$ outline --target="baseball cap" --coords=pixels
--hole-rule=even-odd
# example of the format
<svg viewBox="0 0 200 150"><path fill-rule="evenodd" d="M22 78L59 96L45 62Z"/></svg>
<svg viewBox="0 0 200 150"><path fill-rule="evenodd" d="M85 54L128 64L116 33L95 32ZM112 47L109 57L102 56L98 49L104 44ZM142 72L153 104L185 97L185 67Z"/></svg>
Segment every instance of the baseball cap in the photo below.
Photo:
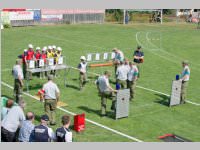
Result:
<svg viewBox="0 0 200 150"><path fill-rule="evenodd" d="M36 50L40 50L40 47L36 47Z"/></svg>
<svg viewBox="0 0 200 150"><path fill-rule="evenodd" d="M49 117L46 115L42 115L41 118L41 120L48 121L49 121Z"/></svg>
<svg viewBox="0 0 200 150"><path fill-rule="evenodd" d="M142 46L137 46L138 49L142 48L140 47Z"/></svg>

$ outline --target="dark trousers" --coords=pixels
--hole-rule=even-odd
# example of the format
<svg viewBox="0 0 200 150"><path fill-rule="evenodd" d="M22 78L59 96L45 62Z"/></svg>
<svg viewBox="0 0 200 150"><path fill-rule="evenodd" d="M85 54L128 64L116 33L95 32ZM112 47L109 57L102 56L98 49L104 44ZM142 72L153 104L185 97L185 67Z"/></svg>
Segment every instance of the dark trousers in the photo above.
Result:
<svg viewBox="0 0 200 150"><path fill-rule="evenodd" d="M2 127L1 128L1 142L15 142L16 141L15 136L16 138L16 132L11 132Z"/></svg>
<svg viewBox="0 0 200 150"><path fill-rule="evenodd" d="M17 79L15 79L14 84L14 94L16 99L16 103L18 103L21 99L22 101L22 96L23 88L20 81Z"/></svg>

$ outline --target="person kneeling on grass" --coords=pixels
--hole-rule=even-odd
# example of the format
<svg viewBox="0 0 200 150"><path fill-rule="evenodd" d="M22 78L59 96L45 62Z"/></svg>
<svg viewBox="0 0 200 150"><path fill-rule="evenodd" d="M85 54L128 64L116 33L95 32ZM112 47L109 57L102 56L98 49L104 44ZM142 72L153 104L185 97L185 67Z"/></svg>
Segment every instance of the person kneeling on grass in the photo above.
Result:
<svg viewBox="0 0 200 150"><path fill-rule="evenodd" d="M87 64L85 56L81 56L80 58L81 62L79 63L78 68L80 71L80 79L79 77L80 81L80 89L81 91L86 82L87 78L86 74L87 72Z"/></svg>

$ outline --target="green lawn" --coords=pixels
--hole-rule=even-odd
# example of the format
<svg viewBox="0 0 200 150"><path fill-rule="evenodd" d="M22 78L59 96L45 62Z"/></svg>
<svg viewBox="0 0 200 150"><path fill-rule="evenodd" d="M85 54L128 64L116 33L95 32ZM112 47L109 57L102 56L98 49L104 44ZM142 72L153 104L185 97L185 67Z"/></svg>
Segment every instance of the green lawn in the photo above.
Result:
<svg viewBox="0 0 200 150"><path fill-rule="evenodd" d="M200 86L200 82L199 78L200 74L200 61L198 58L200 55L199 46L200 36L200 30L197 30L195 25L178 25L174 24L166 25L125 25L92 25L72 25L50 26L22 27L2 30L2 64L2 81L13 86L13 80L10 70L15 62L16 57L22 53L29 43L41 47L49 45L61 46L63 49L63 54L67 59L67 63L72 66L76 67L79 62L80 55L85 55L90 52L106 52L111 51L113 47L117 47L122 50L127 58L132 59L133 52L137 45L136 34L141 32L138 36L138 40L144 47L145 61L142 66L141 75L137 85L156 90L170 95L171 87L171 83L176 74L180 74L182 70L181 61L187 58L190 62L191 74L191 79L189 85L187 98L193 102L200 103L199 96ZM199 106L187 104L170 108L165 105L168 99L166 96L150 92L142 89L136 88L136 96L135 101L130 103L130 113L128 118L117 120L113 120L111 110L108 117L102 118L99 116L100 110L100 98L97 94L97 90L94 82L96 78L89 74L90 81L82 92L77 89L79 84L77 71L70 69L67 74L67 81L68 87L64 87L63 78L64 71L59 72L61 77L55 80L61 90L61 100L70 105L63 108L75 113L86 113L87 118L107 126L111 128L144 141L159 141L156 137L168 133L174 133L194 141L200 141L200 119L199 115L200 111ZM87 122L86 129L83 133L74 133L74 140L83 142L88 141L133 141L129 139L106 130ZM39 116L44 113L43 104L25 95L25 99L28 103L26 111L34 111ZM149 44L146 36L148 32L160 32L162 36L161 41L162 49L152 49L156 46L159 46L159 41L153 41ZM46 81L35 78L31 81L30 94L35 95L37 91ZM91 69L89 71L97 73L102 73L108 69L114 71L113 67L103 67L99 68ZM6 86L2 86L2 94L13 98L13 93L11 89L7 88ZM60 123L60 116L65 113L59 110L57 112L57 119ZM157 37L157 35L151 33L150 38ZM111 106L111 101L108 101L108 108ZM113 73L112 82L114 77Z"/></svg>

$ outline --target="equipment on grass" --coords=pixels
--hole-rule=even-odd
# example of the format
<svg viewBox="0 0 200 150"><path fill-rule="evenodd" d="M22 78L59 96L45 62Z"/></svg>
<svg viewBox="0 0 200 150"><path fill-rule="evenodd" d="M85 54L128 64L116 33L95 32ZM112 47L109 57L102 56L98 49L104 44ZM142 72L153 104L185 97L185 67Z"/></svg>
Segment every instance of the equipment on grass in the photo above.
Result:
<svg viewBox="0 0 200 150"><path fill-rule="evenodd" d="M122 89L124 90L120 90L117 92L116 107L116 112L115 119L124 118L124 117L128 117L129 111L129 105L130 93L130 89Z"/></svg>
<svg viewBox="0 0 200 150"><path fill-rule="evenodd" d="M157 137L160 139L166 142L192 142L192 141L177 135L173 134L166 134L162 136Z"/></svg>
<svg viewBox="0 0 200 150"><path fill-rule="evenodd" d="M109 66L113 66L113 62L107 62L109 63L105 63L95 64L90 64L89 67L100 67Z"/></svg>
<svg viewBox="0 0 200 150"><path fill-rule="evenodd" d="M84 113L82 114L78 114L74 116L74 130L78 132L85 130L85 114Z"/></svg>
<svg viewBox="0 0 200 150"><path fill-rule="evenodd" d="M172 83L172 87L171 94L170 102L169 106L179 105L180 103L181 91L182 81L178 80L174 80Z"/></svg>

